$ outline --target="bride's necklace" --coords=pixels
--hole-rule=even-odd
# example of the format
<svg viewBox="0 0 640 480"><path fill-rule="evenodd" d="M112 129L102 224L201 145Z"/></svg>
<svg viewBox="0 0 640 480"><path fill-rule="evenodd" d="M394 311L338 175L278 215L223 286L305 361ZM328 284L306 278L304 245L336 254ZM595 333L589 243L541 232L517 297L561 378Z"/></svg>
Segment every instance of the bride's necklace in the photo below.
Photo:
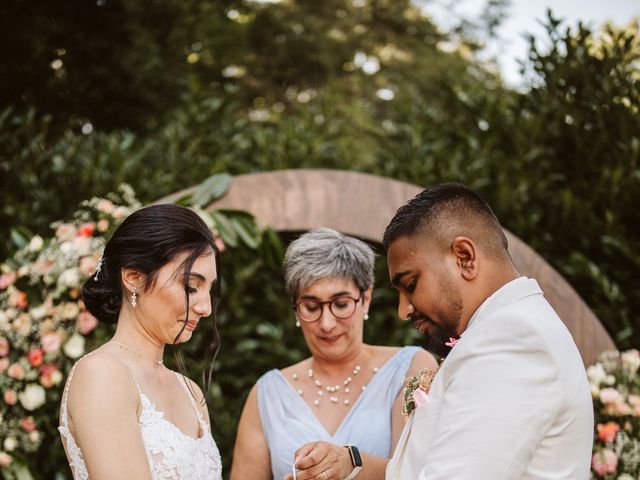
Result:
<svg viewBox="0 0 640 480"><path fill-rule="evenodd" d="M135 348L117 341L113 340L109 341L121 347L129 350L139 355L152 361L158 365L161 366L163 365L163 360L157 360L147 355Z"/></svg>
<svg viewBox="0 0 640 480"><path fill-rule="evenodd" d="M318 408L321 404L323 399L327 397L332 404L336 404L341 403L345 406L349 406L352 401L348 398L352 392L353 388L351 385L354 380L360 373L362 369L358 363L354 368L351 374L345 378L344 382L333 385L324 385L319 379L315 377L315 372L311 367L307 371L307 377L313 382L314 386L318 388L317 393L317 398L313 399L313 404ZM296 383L299 378L298 373L293 373L292 378ZM379 368L375 367L371 370L374 375L378 372ZM365 391L367 385L361 385L361 392ZM300 389L296 390L300 396L303 396L303 391ZM340 394L344 397L340 403Z"/></svg>

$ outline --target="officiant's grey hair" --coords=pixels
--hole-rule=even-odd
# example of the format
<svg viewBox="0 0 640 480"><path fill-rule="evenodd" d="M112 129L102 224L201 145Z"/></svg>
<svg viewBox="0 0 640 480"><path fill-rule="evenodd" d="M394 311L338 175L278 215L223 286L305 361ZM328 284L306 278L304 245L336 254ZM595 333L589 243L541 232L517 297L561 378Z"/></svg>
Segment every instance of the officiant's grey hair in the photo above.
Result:
<svg viewBox="0 0 640 480"><path fill-rule="evenodd" d="M375 255L371 247L361 240L345 235L335 230L323 227L312 230L292 242L287 249L283 265L286 291L293 300L301 290L307 288L320 279L333 277L353 281L361 292L373 286L374 278L373 272Z"/></svg>

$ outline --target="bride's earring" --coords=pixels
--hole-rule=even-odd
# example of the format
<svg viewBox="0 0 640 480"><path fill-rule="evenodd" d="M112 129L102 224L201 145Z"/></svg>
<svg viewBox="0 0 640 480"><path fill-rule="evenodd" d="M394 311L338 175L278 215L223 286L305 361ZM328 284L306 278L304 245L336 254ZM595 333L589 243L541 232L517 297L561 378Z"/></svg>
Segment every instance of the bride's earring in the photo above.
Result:
<svg viewBox="0 0 640 480"><path fill-rule="evenodd" d="M132 293L130 302L132 307L135 308L136 308L137 304L137 289L138 288L134 287Z"/></svg>
<svg viewBox="0 0 640 480"><path fill-rule="evenodd" d="M297 319L295 324L297 328L300 328L300 324L299 319L298 321Z"/></svg>
<svg viewBox="0 0 640 480"><path fill-rule="evenodd" d="M365 313L364 316L364 321L366 321L370 318L369 317L368 313Z"/></svg>

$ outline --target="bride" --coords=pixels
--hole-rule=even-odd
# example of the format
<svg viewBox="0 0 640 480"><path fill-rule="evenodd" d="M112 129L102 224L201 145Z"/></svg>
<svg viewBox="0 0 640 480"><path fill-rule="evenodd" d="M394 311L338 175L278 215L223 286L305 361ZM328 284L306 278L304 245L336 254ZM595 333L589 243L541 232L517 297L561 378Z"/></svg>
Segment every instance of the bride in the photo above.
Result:
<svg viewBox="0 0 640 480"><path fill-rule="evenodd" d="M208 413L203 393L195 383L180 373L168 369L163 363L164 346L188 341L201 319L210 316L213 311L211 289L215 289L214 300L219 297L219 256L210 230L194 212L176 205L162 204L141 209L129 216L117 229L108 243L94 273L83 286L82 297L89 311L101 321L118 325L112 339L77 362L69 374L61 403L59 432L75 479L221 479L221 466L219 453L211 434ZM217 352L218 336L212 320L207 327L214 329L215 348Z"/></svg>

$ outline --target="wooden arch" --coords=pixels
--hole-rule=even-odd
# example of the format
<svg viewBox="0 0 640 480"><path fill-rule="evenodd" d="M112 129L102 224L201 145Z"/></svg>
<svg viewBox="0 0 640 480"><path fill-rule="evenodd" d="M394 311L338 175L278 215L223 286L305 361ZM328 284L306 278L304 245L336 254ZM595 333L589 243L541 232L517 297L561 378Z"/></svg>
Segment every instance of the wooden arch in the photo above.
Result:
<svg viewBox="0 0 640 480"><path fill-rule="evenodd" d="M386 226L398 208L421 191L422 187L378 176L348 171L313 169L295 169L240 175L234 178L228 191L223 197L209 205L208 209L220 208L241 209L251 212L259 222L278 231L304 231L323 225L366 240L379 243ZM567 281L540 256L517 237L506 230L512 256L517 267L522 274L536 279L544 291L546 297L570 330L586 365L594 364L600 352L616 347L598 319Z"/></svg>

